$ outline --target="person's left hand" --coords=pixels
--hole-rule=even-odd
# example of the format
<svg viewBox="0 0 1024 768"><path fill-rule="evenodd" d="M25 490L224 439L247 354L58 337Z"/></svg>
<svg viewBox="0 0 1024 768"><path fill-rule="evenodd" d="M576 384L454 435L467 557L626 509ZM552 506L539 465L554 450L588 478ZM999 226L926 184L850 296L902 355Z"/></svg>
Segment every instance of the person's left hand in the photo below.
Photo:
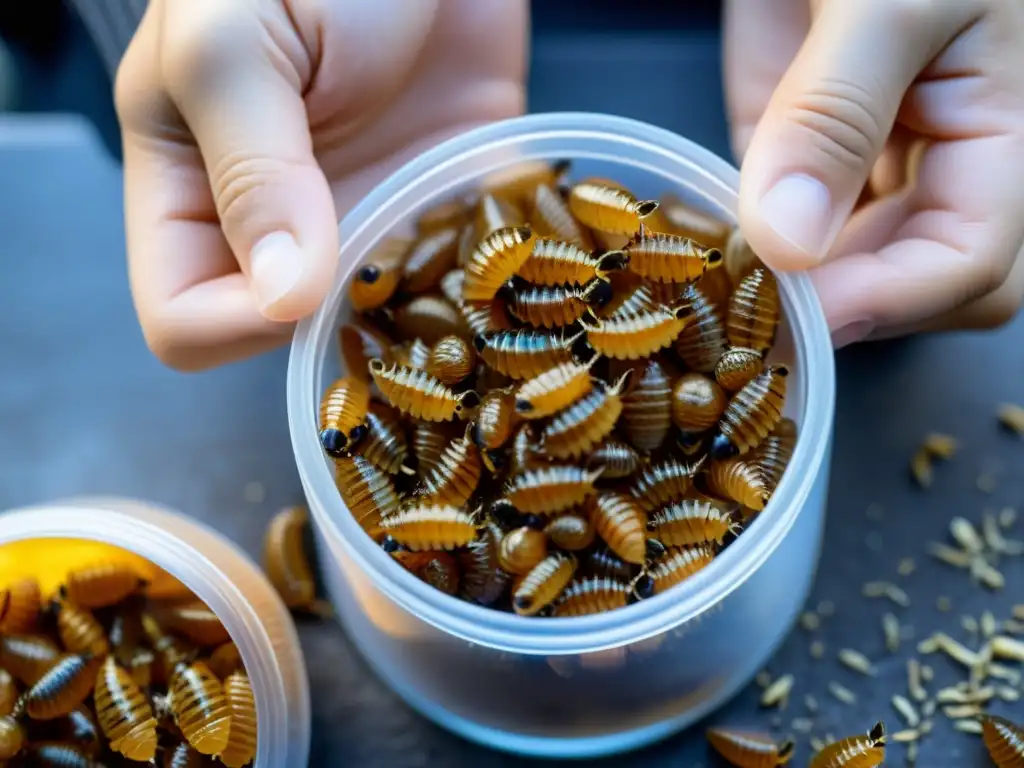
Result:
<svg viewBox="0 0 1024 768"><path fill-rule="evenodd" d="M742 158L740 216L742 234L766 264L780 270L810 268L837 347L858 340L929 330L996 327L1016 315L1024 291L1024 110L1024 3L1014 0L728 0L726 23L726 80L735 154Z"/></svg>

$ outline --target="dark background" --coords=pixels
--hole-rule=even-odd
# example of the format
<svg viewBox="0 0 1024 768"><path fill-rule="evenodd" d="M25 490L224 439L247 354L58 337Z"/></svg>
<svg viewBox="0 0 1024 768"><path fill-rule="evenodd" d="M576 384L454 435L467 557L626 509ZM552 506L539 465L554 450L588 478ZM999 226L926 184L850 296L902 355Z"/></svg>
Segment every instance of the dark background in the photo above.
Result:
<svg viewBox="0 0 1024 768"><path fill-rule="evenodd" d="M89 122L55 119L44 132L35 121L0 121L0 509L73 494L112 493L145 497L196 514L257 555L264 525L276 508L300 498L283 411L286 350L202 375L183 376L164 369L148 354L135 321L124 273L120 172L106 152L118 153L108 78L82 30L58 2L0 3L0 30L17 53L21 79L18 112L77 112ZM837 611L814 636L826 644L826 660L816 661L807 653L812 634L798 628L768 667L774 674L793 673L797 680L792 702L778 723L786 731L794 717L806 715L802 696L811 692L822 705L813 733L841 735L865 730L878 718L899 729L889 698L904 688L904 665L915 643L907 641L895 656L885 653L878 619L892 609L919 639L940 628L968 642L957 617L992 609L1002 619L1021 597L1022 562L1003 564L1009 587L998 595L972 585L965 575L926 559L925 542L942 538L953 514L977 520L983 511L1021 503L1022 440L999 430L993 414L1000 401L1024 401L1024 326L1020 321L996 333L950 335L855 347L838 356L839 393L829 517L823 559L811 605L831 600ZM535 3L531 110L578 109L618 113L660 124L728 156L720 86L716 4L635 1L586 3ZM535 764L467 744L416 716L369 674L335 625L300 621L300 634L310 670L314 710L313 765L356 765L366 768L515 766ZM715 767L697 727L648 750L593 764L658 768ZM940 713L918 765L941 768L987 765L976 737L955 733ZM947 431L961 440L956 459L937 468L934 489L921 492L907 478L907 462L925 432ZM775 714L759 710L755 684L708 722L771 727ZM909 609L861 598L861 583L882 577L899 581L913 598ZM857 647L877 662L878 677L863 679L834 662L837 648ZM858 692L856 706L837 704L825 691L834 678ZM960 670L942 658L929 658L942 686L960 680ZM907 578L896 576L896 564L911 555L919 569ZM1024 706L1000 703L993 709L1021 720ZM978 475L992 476L994 491L978 490ZM934 607L940 594L954 602L949 614ZM896 745L889 764L902 764L902 747ZM805 741L795 765L806 764Z"/></svg>

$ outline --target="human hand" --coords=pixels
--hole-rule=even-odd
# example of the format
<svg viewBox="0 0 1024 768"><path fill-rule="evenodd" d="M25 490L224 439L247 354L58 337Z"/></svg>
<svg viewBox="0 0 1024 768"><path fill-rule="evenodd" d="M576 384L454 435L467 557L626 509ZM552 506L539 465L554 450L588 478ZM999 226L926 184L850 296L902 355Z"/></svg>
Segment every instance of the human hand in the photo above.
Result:
<svg viewBox="0 0 1024 768"><path fill-rule="evenodd" d="M479 123L512 116L523 109L526 3L501 0L209 0L199 3L152 0L117 74L116 100L124 141L126 231L132 292L147 344L164 363L181 370L196 370L246 357L286 341L295 321L314 311L332 283L338 252L337 219L380 180L425 148Z"/></svg>
<svg viewBox="0 0 1024 768"><path fill-rule="evenodd" d="M735 153L743 157L740 202L741 228L750 245L769 266L783 270L809 268L837 344L926 330L993 327L1008 321L1020 307L1024 287L1024 165L1024 4L1017 0L729 0L726 21L726 79Z"/></svg>

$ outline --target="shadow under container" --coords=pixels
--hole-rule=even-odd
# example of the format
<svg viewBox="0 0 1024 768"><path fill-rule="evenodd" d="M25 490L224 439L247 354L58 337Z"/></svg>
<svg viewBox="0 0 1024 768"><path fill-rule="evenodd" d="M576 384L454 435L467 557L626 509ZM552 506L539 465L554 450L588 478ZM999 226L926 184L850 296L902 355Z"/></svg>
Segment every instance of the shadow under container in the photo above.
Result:
<svg viewBox="0 0 1024 768"><path fill-rule="evenodd" d="M237 646L252 687L257 713L258 742L254 768L302 768L308 764L311 732L311 716L307 673L295 626L285 606L258 566L233 543L187 516L140 500L107 497L70 499L0 513L0 547L14 542L44 539L77 539L112 545L152 562L183 583L217 615Z"/></svg>
<svg viewBox="0 0 1024 768"><path fill-rule="evenodd" d="M452 139L411 162L372 191L341 223L340 269L332 291L315 316L297 327L287 378L291 435L300 475L316 526L324 579L343 627L376 673L413 708L440 725L467 738L508 752L560 758L585 758L637 748L693 724L739 691L759 670L788 633L808 596L821 547L833 425L835 378L831 341L819 302L806 275L778 275L785 317L773 357L791 364L787 411L801 431L794 456L767 509L707 568L668 592L611 613L571 619L525 618L460 601L430 587L398 565L362 531L338 495L331 464L317 440L317 408L322 391L342 370L335 329L350 316L346 287L358 266L384 235L409 234L417 214L434 203L474 190L483 177L521 161L570 159L572 180L598 176L622 183L642 199L672 193L701 210L734 223L737 205L738 172L724 161L675 134L639 122L605 115L568 113L527 116L490 125Z"/></svg>

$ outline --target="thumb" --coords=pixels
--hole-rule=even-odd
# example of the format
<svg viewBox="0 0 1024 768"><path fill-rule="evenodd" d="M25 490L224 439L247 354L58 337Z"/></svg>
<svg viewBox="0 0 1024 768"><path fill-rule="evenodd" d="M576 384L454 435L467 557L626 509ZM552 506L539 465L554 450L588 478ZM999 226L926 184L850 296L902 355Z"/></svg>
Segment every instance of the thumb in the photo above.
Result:
<svg viewBox="0 0 1024 768"><path fill-rule="evenodd" d="M330 186L314 155L303 91L311 79L315 65L304 38L280 3L253 3L249 0L207 0L203 3L166 3L164 63L169 91L200 148L223 233L265 317L286 323L307 316L319 305L333 279L338 253L337 217Z"/></svg>
<svg viewBox="0 0 1024 768"><path fill-rule="evenodd" d="M876 0L825 2L799 52L779 84L756 128L741 170L740 221L746 239L767 265L780 269L808 269L824 259L846 221L892 129L903 97L924 66L939 52L961 22L955 6L968 7L973 3L932 3L916 4Z"/></svg>

